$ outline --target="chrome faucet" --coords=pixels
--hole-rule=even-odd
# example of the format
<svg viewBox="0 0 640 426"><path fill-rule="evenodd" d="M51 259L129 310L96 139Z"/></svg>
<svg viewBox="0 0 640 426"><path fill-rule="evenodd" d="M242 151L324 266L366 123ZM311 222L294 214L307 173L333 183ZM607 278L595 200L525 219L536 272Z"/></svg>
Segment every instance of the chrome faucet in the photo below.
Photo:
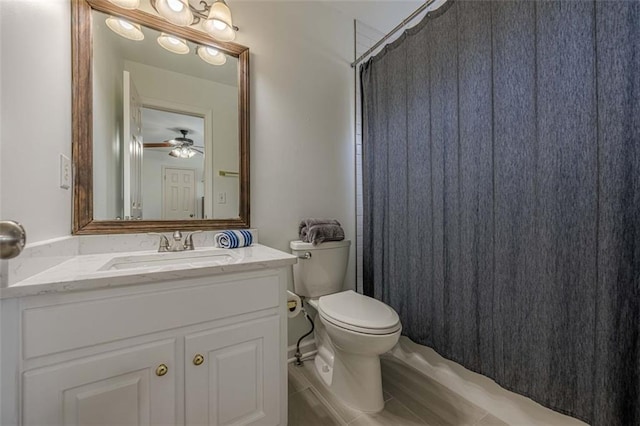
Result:
<svg viewBox="0 0 640 426"><path fill-rule="evenodd" d="M169 251L172 252L184 251L186 249L182 240L182 236L181 231L177 230L173 232L173 239L174 240L170 241Z"/></svg>
<svg viewBox="0 0 640 426"><path fill-rule="evenodd" d="M160 236L160 240L158 250L158 252L176 252L195 249L192 236L197 233L201 233L201 230L190 232L185 238L183 242L182 238L182 234L179 230L173 231L172 240L171 242L164 234L151 232L149 235L156 235Z"/></svg>
<svg viewBox="0 0 640 426"><path fill-rule="evenodd" d="M191 232L185 237L184 242L184 249L187 250L193 250L195 249L193 241L193 234L200 233L204 232L202 230L198 230L196 231Z"/></svg>
<svg viewBox="0 0 640 426"><path fill-rule="evenodd" d="M166 236L160 233L153 232L149 232L148 235L155 235L160 236L160 240L158 250L158 252L168 252L169 250L169 242Z"/></svg>

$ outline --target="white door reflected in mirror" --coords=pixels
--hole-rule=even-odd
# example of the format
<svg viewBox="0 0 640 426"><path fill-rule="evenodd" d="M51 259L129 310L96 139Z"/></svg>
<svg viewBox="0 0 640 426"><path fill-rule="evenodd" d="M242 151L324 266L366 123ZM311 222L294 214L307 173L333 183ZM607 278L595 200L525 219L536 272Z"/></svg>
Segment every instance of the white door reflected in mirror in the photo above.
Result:
<svg viewBox="0 0 640 426"><path fill-rule="evenodd" d="M163 219L168 220L186 220L195 218L196 210L195 181L195 169L170 168L165 167L164 170L163 213Z"/></svg>

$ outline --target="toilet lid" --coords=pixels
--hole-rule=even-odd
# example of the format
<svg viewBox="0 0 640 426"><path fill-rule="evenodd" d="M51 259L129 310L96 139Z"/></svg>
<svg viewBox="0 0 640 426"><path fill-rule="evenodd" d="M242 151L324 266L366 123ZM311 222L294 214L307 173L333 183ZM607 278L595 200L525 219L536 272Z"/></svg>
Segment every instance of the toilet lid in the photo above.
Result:
<svg viewBox="0 0 640 426"><path fill-rule="evenodd" d="M375 299L361 295L351 290L320 297L318 304L319 313L327 320L339 326L356 331L372 334L386 334L396 332L400 327L400 322L397 313L389 306Z"/></svg>

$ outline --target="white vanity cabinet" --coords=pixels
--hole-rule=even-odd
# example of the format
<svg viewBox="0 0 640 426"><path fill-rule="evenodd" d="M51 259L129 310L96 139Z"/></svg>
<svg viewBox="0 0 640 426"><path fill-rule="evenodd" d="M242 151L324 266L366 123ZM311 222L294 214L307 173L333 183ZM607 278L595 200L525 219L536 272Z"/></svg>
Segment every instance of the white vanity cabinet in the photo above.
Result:
<svg viewBox="0 0 640 426"><path fill-rule="evenodd" d="M269 424L279 424L279 394L270 390L278 389L280 380L278 349L279 337L279 322L277 317L272 316L221 328L208 330L186 336L185 348L187 356L192 358L187 360L185 385L186 423L190 425Z"/></svg>
<svg viewBox="0 0 640 426"><path fill-rule="evenodd" d="M3 337L2 360L2 425L221 425L286 425L286 268L280 268L100 289L37 295L2 300Z"/></svg>
<svg viewBox="0 0 640 426"><path fill-rule="evenodd" d="M171 340L132 347L124 350L106 353L28 371L23 374L23 424L30 425L64 424L69 425L123 425L166 424L175 419L175 390L176 386L175 357L175 342Z"/></svg>

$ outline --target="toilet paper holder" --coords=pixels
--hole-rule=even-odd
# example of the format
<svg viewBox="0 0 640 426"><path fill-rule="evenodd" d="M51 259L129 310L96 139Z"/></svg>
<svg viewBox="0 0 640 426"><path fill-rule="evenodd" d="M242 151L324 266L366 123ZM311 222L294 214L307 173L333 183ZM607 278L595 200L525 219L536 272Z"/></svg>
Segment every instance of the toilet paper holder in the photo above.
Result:
<svg viewBox="0 0 640 426"><path fill-rule="evenodd" d="M287 290L287 314L290 319L296 316L301 312L302 308L302 302L299 296L291 291Z"/></svg>

